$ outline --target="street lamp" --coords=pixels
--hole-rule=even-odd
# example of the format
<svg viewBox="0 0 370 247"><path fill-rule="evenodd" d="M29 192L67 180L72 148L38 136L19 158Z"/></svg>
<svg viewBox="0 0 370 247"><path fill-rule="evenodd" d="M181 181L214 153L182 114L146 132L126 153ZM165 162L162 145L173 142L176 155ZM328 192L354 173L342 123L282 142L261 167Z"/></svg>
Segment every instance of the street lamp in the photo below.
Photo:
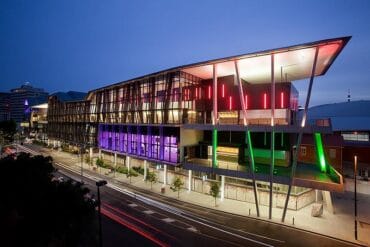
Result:
<svg viewBox="0 0 370 247"><path fill-rule="evenodd" d="M357 224L357 177L357 156L354 156L354 204L355 222L355 237L356 241L358 239Z"/></svg>
<svg viewBox="0 0 370 247"><path fill-rule="evenodd" d="M80 149L80 153L81 157L80 156L81 160L81 183L83 183L83 153L84 147L81 143Z"/></svg>
<svg viewBox="0 0 370 247"><path fill-rule="evenodd" d="M104 180L100 180L96 182L97 189L98 201L98 214L99 232L99 246L102 247L102 233L101 216L101 208L100 191L100 187L106 185L107 183L108 182Z"/></svg>

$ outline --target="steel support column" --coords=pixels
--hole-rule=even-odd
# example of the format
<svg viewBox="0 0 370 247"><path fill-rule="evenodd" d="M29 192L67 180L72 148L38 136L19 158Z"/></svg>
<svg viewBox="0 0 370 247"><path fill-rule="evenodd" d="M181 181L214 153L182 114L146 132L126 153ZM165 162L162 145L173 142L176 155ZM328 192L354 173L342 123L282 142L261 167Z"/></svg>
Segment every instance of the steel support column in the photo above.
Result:
<svg viewBox="0 0 370 247"><path fill-rule="evenodd" d="M282 222L284 222L288 205L290 195L293 181L295 174L297 164L298 154L300 147L304 129L306 122L308 108L312 89L313 82L315 75L317 60L319 52L319 47L316 47L313 65L312 68L310 80L305 105L303 112L302 118L301 127L299 131L296 147L294 151L292 164L292 168L290 178L287 195L283 211L282 220Z"/></svg>
<svg viewBox="0 0 370 247"><path fill-rule="evenodd" d="M192 175L192 170L188 170L188 191L190 192L191 191L191 187Z"/></svg>
<svg viewBox="0 0 370 247"><path fill-rule="evenodd" d="M272 203L273 197L273 176L275 161L275 157L274 153L275 149L275 140L274 123L275 103L275 85L274 64L274 54L271 54L271 100L270 104L271 108L271 133L270 148L271 152L270 157L271 157L270 162L271 162L270 167L270 178L269 185L270 183L269 194L269 219L273 218L272 217L272 207L273 201Z"/></svg>
<svg viewBox="0 0 370 247"><path fill-rule="evenodd" d="M217 167L217 148L218 142L216 125L218 124L218 112L217 93L217 64L213 64L213 96L212 94L213 105L212 124L213 124L212 141L212 167L215 168Z"/></svg>
<svg viewBox="0 0 370 247"><path fill-rule="evenodd" d="M114 155L114 177L115 177L117 166L117 153L115 150Z"/></svg>
<svg viewBox="0 0 370 247"><path fill-rule="evenodd" d="M144 160L144 171L143 180L145 181L147 177L147 160Z"/></svg>
<svg viewBox="0 0 370 247"><path fill-rule="evenodd" d="M222 201L224 200L225 192L225 176L221 175L221 184L220 193L221 191L220 200Z"/></svg>
<svg viewBox="0 0 370 247"><path fill-rule="evenodd" d="M167 183L167 165L164 165L163 176L163 186L161 187L165 187Z"/></svg>
<svg viewBox="0 0 370 247"><path fill-rule="evenodd" d="M245 141L248 146L249 157L250 171L252 175L252 181L254 193L255 201L257 215L259 218L259 211L258 198L257 194L258 194L255 177L255 170L254 159L251 140L250 135L248 128L247 116L246 103L244 99L244 94L242 84L240 77L238 62L236 60L235 63L235 68L238 84L240 100L242 108L243 114L243 123L246 129L246 139Z"/></svg>

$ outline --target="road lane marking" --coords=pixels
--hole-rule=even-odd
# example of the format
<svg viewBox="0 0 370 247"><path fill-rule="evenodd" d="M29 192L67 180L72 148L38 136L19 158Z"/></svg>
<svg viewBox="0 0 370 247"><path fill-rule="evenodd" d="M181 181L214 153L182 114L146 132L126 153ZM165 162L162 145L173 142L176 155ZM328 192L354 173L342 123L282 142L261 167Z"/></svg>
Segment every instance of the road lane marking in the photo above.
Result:
<svg viewBox="0 0 370 247"><path fill-rule="evenodd" d="M163 222L170 223L175 221L175 220L171 218L165 218L161 220L165 221Z"/></svg>
<svg viewBox="0 0 370 247"><path fill-rule="evenodd" d="M143 212L143 213L148 214L153 214L154 212L150 210L146 210L144 211Z"/></svg>
<svg viewBox="0 0 370 247"><path fill-rule="evenodd" d="M128 206L133 207L137 207L138 205L134 203L130 203L129 205L128 203Z"/></svg>
<svg viewBox="0 0 370 247"><path fill-rule="evenodd" d="M193 226L186 229L193 232L195 232L199 231L194 227Z"/></svg>

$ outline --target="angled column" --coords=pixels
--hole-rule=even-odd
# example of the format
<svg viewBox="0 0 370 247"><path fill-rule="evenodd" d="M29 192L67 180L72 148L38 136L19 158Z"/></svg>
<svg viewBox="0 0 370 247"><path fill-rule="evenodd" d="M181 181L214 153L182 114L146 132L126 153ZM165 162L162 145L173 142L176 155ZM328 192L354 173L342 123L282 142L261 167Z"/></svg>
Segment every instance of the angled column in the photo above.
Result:
<svg viewBox="0 0 370 247"><path fill-rule="evenodd" d="M213 103L212 125L213 123L212 140L212 167L215 168L218 166L217 163L217 148L218 142L216 124L218 123L218 119L217 90L217 64L213 64L213 93L212 97Z"/></svg>
<svg viewBox="0 0 370 247"><path fill-rule="evenodd" d="M248 129L247 114L246 105L242 84L240 77L238 62L236 60L235 63L235 67L238 84L239 94L241 104L243 113L243 123L246 130L246 137L245 142L248 147L248 154L250 167L250 171L252 175L252 181L255 200L256 210L258 218L259 216L258 194L257 187L255 177L255 168L253 152L252 148L252 144L250 135L250 131Z"/></svg>
<svg viewBox="0 0 370 247"><path fill-rule="evenodd" d="M304 129L306 122L308 108L312 89L313 82L315 74L318 55L319 51L319 47L316 47L314 59L311 74L310 80L308 88L307 96L304 109L303 111L301 125L299 131L296 147L294 151L292 164L292 168L290 178L287 195L283 211L282 220L282 222L284 222L288 205L292 185L295 174L297 164L298 154L300 147Z"/></svg>
<svg viewBox="0 0 370 247"><path fill-rule="evenodd" d="M273 201L272 203L273 197L273 176L275 161L274 153L275 145L274 121L275 105L275 86L274 65L274 54L271 54L271 104L270 102L271 110L271 133L270 148L271 152L270 157L271 157L270 162L270 179L269 184L270 182L269 195L269 219L273 218L272 217L272 207Z"/></svg>

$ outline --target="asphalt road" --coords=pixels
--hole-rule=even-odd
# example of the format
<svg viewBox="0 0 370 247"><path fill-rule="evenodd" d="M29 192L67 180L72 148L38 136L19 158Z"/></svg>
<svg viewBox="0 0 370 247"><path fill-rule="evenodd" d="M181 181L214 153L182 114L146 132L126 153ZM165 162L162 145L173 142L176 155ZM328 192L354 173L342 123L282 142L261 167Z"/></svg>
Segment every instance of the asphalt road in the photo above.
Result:
<svg viewBox="0 0 370 247"><path fill-rule="evenodd" d="M129 229L150 240L152 244L163 246L202 246L206 245L219 246L339 246L358 246L352 243L286 226L259 219L244 217L207 208L180 201L122 183L117 184L110 178L84 170L84 182L92 191L96 190L94 180L101 178L106 179L109 184L101 189L102 203L102 212L109 218L123 227ZM77 180L82 178L70 169L71 159L54 157L54 161L59 165L60 172ZM33 150L47 155L51 153L36 146L26 146ZM111 246L122 246L119 242L117 244Z"/></svg>

